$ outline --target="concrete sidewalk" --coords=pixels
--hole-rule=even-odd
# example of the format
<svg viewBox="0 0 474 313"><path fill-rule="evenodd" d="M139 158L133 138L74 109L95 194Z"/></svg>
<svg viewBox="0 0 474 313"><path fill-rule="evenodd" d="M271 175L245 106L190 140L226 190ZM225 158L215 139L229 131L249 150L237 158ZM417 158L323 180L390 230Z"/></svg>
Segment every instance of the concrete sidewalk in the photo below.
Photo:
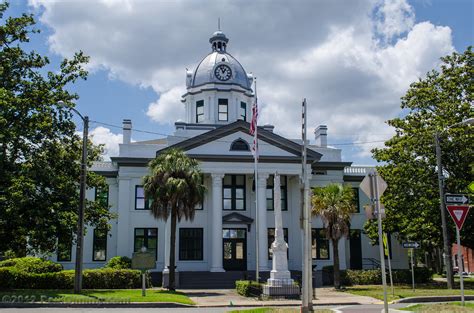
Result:
<svg viewBox="0 0 474 313"><path fill-rule="evenodd" d="M255 298L249 298L238 295L234 289L221 289L217 290L211 289L200 290L190 289L179 289L195 302L197 307L216 307L239 306L245 307L250 306L254 307L263 306L297 306L301 304L301 300L293 300L287 299L262 301ZM348 293L335 291L333 288L316 288L316 295L317 299L312 301L314 305L328 305L373 304L380 303L380 300L364 296L353 295Z"/></svg>

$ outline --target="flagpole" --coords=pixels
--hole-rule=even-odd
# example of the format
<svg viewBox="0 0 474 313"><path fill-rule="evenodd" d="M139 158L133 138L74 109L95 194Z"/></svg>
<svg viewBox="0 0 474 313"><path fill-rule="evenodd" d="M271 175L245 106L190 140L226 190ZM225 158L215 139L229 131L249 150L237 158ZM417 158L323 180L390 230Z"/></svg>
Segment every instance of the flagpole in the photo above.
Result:
<svg viewBox="0 0 474 313"><path fill-rule="evenodd" d="M256 222L256 281L259 282L259 231L260 233L258 215L259 217L258 194L258 159L257 154L258 134L257 136L258 128L258 117L255 121L254 140L254 167L255 189L255 194L256 216L255 220ZM255 88L254 88L256 112L253 113L258 115L257 96L257 79L255 76L254 80Z"/></svg>

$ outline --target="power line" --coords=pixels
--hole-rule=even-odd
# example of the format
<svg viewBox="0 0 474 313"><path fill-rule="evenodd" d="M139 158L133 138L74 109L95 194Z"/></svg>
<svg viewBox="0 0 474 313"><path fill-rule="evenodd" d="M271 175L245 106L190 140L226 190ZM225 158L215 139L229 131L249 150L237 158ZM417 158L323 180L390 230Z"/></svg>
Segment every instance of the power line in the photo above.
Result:
<svg viewBox="0 0 474 313"><path fill-rule="evenodd" d="M375 141L360 141L341 143L328 143L328 146L341 146L362 145L374 143L379 143L387 141L385 140L379 140ZM175 135L168 134L133 128L130 129L135 132L137 132L158 135L165 137L171 136L184 139L189 139L190 137ZM93 123L111 127L121 129L123 128L123 126L102 122L94 120L89 121ZM233 141L219 139L214 141L219 142L232 143ZM259 144L263 145L267 145L271 146L271 144L268 144L263 142Z"/></svg>

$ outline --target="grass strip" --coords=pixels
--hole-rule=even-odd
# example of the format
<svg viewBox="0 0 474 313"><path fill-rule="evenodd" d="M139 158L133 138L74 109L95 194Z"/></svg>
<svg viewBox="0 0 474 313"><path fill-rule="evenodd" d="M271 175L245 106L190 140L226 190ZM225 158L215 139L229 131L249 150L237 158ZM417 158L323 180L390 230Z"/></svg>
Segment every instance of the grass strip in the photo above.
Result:
<svg viewBox="0 0 474 313"><path fill-rule="evenodd" d="M142 289L109 289L103 290L99 289L83 290L81 294L74 294L73 290L56 290L52 289L44 290L19 289L17 290L0 291L0 301L9 303L42 302L86 303L105 302L112 303L116 303L120 302L124 303L131 302L171 302L183 304L193 305L194 303L191 299L184 294L179 292L172 292L161 289L147 289L145 298L141 295Z"/></svg>

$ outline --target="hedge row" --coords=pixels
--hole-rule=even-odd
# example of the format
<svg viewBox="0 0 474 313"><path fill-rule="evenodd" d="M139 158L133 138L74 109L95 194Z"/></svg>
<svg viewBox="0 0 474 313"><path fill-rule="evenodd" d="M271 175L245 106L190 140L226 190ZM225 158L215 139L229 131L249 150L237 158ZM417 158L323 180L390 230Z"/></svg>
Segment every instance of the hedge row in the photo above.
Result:
<svg viewBox="0 0 474 313"><path fill-rule="evenodd" d="M368 285L381 284L382 280L381 269L375 269L373 270L341 270L341 284L346 286L357 285ZM394 284L411 284L412 281L411 270L405 269L399 270L392 270L393 280ZM432 271L426 268L415 268L415 283L427 283L431 281L433 275ZM331 285L333 282L333 273L332 269L323 269ZM390 277L387 269L387 279Z"/></svg>
<svg viewBox="0 0 474 313"><path fill-rule="evenodd" d="M261 295L263 290L262 289L262 284L255 281L243 280L239 280L235 282L237 294L247 297L257 297Z"/></svg>
<svg viewBox="0 0 474 313"><path fill-rule="evenodd" d="M14 258L5 260L0 262L0 268L6 267L10 267L14 268L19 271L31 273L43 273L58 272L63 270L63 266L61 264L55 263L49 260L45 260L40 258L34 257L25 257L21 258Z"/></svg>
<svg viewBox="0 0 474 313"><path fill-rule="evenodd" d="M0 269L0 289L72 289L74 285L74 270L64 270L59 272L41 273L30 273L22 271L12 267L4 267ZM123 270L109 269L94 269L90 270L84 270L83 275L83 289L128 289L141 287L141 272L137 270L121 269ZM147 274L147 285L151 287L151 279Z"/></svg>

